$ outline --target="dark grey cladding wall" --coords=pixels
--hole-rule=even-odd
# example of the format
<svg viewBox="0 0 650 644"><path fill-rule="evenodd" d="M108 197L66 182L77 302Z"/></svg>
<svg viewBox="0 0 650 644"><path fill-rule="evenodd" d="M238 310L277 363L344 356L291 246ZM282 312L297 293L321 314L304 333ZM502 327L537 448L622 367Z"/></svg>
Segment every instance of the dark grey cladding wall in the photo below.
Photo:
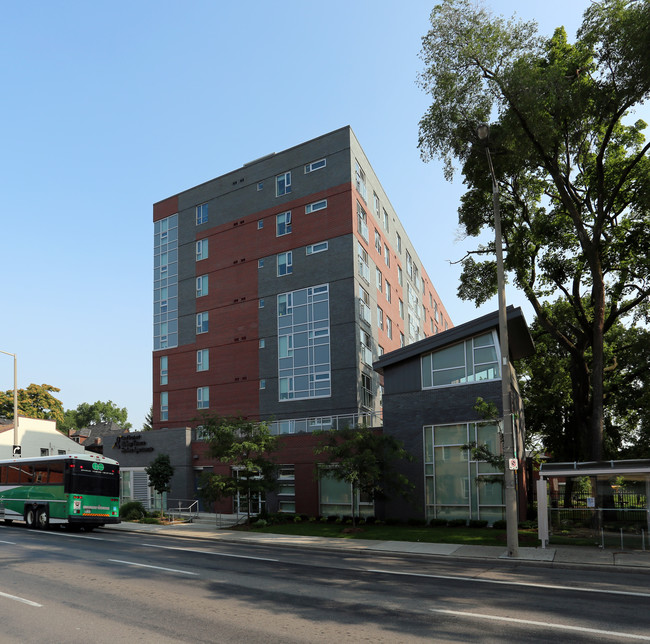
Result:
<svg viewBox="0 0 650 644"><path fill-rule="evenodd" d="M113 437L105 439L103 452L104 456L117 460L121 467L145 467L151 464L159 454L167 454L175 471L171 483L171 490L168 494L168 499L190 499L194 497L194 487L190 445L191 441L191 429L178 428L123 434L119 435L119 442Z"/></svg>
<svg viewBox="0 0 650 644"><path fill-rule="evenodd" d="M412 517L425 518L425 488L423 427L428 425L461 423L482 420L473 408L478 397L495 404L501 410L501 381L493 381L488 383L476 383L469 385L459 385L429 390L414 390L404 393L384 394L384 431L394 436L404 443L405 448L415 459L409 463L401 463L398 468L415 486L414 497L416 504L412 507L399 498L391 499L386 503L386 516L404 519ZM399 372L412 382L405 367L410 366L410 370L419 369L419 360L411 360L410 365L400 364L394 369L386 369L385 382L390 380Z"/></svg>

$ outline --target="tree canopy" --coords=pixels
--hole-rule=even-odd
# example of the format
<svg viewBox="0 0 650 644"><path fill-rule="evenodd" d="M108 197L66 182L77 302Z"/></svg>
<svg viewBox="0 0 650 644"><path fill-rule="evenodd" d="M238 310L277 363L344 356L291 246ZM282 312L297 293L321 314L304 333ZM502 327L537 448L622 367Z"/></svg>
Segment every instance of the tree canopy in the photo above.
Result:
<svg viewBox="0 0 650 644"><path fill-rule="evenodd" d="M604 336L620 320L633 315L647 320L650 285L650 164L643 120L632 120L634 109L650 97L650 0L604 0L587 7L575 43L569 43L564 28L558 27L552 37L540 37L535 24L496 17L470 0L445 0L431 12L431 29L421 42L425 68L418 80L433 101L420 123L419 145L423 158L442 157L447 177L452 178L454 160L460 162L467 189L458 212L466 236L476 236L493 225L490 176L484 149L477 136L477 125L490 122L490 146L501 197L502 231L506 270L533 306L540 324L570 357L576 422L585 440L581 457L599 460L604 455L604 372L608 368ZM479 245L464 256L459 296L482 304L497 291L493 244ZM548 301L560 295L572 308L571 325Z"/></svg>
<svg viewBox="0 0 650 644"><path fill-rule="evenodd" d="M52 393L57 393L61 390L48 384L37 385L32 383L25 389L18 389L17 395L18 401L18 414L30 418L54 420L59 424L63 423L64 416L63 405ZM13 389L5 392L0 392L0 415L12 419L14 414L13 399Z"/></svg>
<svg viewBox="0 0 650 644"><path fill-rule="evenodd" d="M106 402L98 401L91 404L85 402L78 405L76 409L72 410L66 410L65 415L64 427L68 430L80 429L101 423L106 423L113 422L124 430L128 430L132 427L131 423L127 422L128 412L126 408L119 408L110 400Z"/></svg>

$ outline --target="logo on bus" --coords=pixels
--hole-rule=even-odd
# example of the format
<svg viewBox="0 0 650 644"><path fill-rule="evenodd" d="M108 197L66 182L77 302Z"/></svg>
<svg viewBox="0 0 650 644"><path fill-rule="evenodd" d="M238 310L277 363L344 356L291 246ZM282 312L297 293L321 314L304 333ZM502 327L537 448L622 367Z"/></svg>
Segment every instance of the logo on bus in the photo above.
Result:
<svg viewBox="0 0 650 644"><path fill-rule="evenodd" d="M104 464L102 463L93 462L92 464L92 468L97 471L103 471L104 469Z"/></svg>

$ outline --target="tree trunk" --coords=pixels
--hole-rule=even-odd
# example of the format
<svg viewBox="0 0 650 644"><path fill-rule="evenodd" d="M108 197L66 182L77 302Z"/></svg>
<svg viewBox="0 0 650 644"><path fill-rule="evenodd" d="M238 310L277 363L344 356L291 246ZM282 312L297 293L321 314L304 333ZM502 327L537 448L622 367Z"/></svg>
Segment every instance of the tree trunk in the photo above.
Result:
<svg viewBox="0 0 650 644"><path fill-rule="evenodd" d="M600 461L603 457L604 420L603 404L604 394L603 384L604 368L604 332L605 302L604 285L600 283L594 283L594 313L592 351L591 392L592 390L590 433L590 459L594 461Z"/></svg>

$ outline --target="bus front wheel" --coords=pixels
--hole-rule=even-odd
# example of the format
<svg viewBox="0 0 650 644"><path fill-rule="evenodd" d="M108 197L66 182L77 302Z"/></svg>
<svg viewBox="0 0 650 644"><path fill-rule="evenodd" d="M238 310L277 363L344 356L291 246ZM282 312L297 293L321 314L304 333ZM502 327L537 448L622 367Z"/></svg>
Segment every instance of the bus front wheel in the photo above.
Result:
<svg viewBox="0 0 650 644"><path fill-rule="evenodd" d="M25 523L28 528L34 528L36 524L36 510L33 508L27 508L25 511Z"/></svg>
<svg viewBox="0 0 650 644"><path fill-rule="evenodd" d="M39 529L47 529L49 526L49 514L47 508L42 508L38 510L36 521L36 527Z"/></svg>

